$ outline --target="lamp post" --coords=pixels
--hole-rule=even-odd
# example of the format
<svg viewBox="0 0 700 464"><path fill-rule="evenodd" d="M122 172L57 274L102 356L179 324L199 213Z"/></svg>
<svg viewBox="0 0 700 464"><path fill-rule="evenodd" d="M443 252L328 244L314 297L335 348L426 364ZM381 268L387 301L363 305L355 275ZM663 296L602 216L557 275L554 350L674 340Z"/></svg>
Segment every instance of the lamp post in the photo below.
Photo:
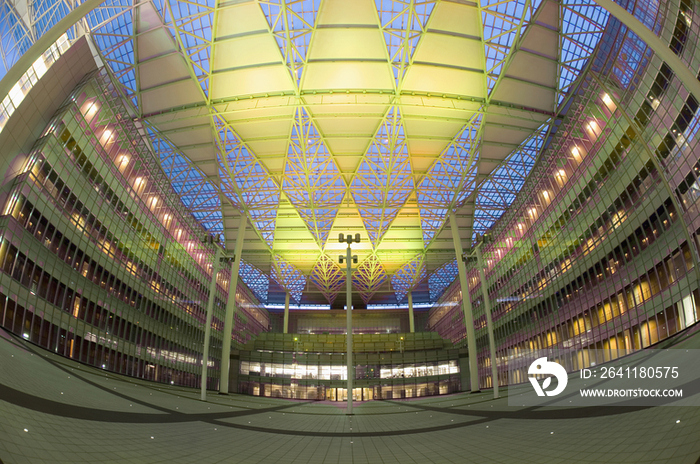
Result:
<svg viewBox="0 0 700 464"><path fill-rule="evenodd" d="M348 234L345 236L341 233L339 236L339 243L347 243L346 257L339 255L339 264L346 262L346 309L347 341L346 345L347 349L346 359L347 363L347 415L353 415L353 400L352 395L354 375L354 368L352 360L353 351L352 342L352 282L351 278L352 270L352 263L356 264L358 260L357 256L351 254L351 243L360 243L360 233L353 235Z"/></svg>

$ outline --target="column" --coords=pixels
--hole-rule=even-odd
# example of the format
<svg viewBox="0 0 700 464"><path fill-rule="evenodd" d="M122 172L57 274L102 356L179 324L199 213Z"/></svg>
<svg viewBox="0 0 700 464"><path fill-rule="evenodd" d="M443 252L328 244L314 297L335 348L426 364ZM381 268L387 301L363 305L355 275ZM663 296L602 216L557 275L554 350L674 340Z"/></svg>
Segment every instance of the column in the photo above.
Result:
<svg viewBox="0 0 700 464"><path fill-rule="evenodd" d="M203 352L202 359L201 390L201 400L206 402L206 388L208 364L209 349L211 334L211 327L213 315L213 307L216 290L216 281L219 268L219 262L221 258L221 248L217 245L215 245L216 250L214 259L212 265L212 275L209 290L209 296L206 311L205 331Z"/></svg>
<svg viewBox="0 0 700 464"><path fill-rule="evenodd" d="M467 336L467 344L469 361L470 381L470 388L472 392L479 392L479 388L476 344L472 310L465 267L463 260L463 252L459 232L457 227L455 214L451 212L449 217L451 230L453 239L453 244L457 258L457 265L459 273L460 284L462 292L462 306Z"/></svg>
<svg viewBox="0 0 700 464"><path fill-rule="evenodd" d="M413 333L415 332L414 316L413 305L412 293L410 290L408 293L408 302L409 318L410 332Z"/></svg>
<svg viewBox="0 0 700 464"><path fill-rule="evenodd" d="M287 289L285 296L284 322L283 325L283 333L287 334L288 333L289 313L290 295L288 290Z"/></svg>
<svg viewBox="0 0 700 464"><path fill-rule="evenodd" d="M485 274L481 250L481 243L476 248L477 265L484 304L484 309L487 321L487 329L489 344L492 375L492 379L494 399L499 397L498 373L496 361L494 334L490 300L488 293L488 286Z"/></svg>
<svg viewBox="0 0 700 464"><path fill-rule="evenodd" d="M222 350L221 369L221 374L219 394L228 394L229 390L230 362L231 345L232 341L231 339L236 310L236 297L237 287L240 265L240 258L242 251L245 235L247 223L247 216L242 216L237 233L236 240L234 247L234 255L231 264L231 271L224 325ZM237 388L236 384L233 388ZM236 370L239 367L235 366Z"/></svg>

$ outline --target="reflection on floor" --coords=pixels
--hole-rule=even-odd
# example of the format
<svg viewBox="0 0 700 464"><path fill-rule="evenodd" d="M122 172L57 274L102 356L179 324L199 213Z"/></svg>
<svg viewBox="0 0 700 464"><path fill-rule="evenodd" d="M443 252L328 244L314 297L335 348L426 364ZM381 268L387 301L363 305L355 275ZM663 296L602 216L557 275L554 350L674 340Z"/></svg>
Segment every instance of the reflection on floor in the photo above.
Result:
<svg viewBox="0 0 700 464"><path fill-rule="evenodd" d="M424 398L407 401L378 401L356 404L354 417L346 416L338 404L318 403L237 395L220 396L210 392L208 403L198 401L198 391L129 379L75 363L0 333L0 443L0 459L5 463L67 463L90 462L139 463L444 463L646 463L697 463L700 452L700 407L612 408L508 408L506 398L490 401L490 392ZM680 340L679 347L700 349L700 334Z"/></svg>

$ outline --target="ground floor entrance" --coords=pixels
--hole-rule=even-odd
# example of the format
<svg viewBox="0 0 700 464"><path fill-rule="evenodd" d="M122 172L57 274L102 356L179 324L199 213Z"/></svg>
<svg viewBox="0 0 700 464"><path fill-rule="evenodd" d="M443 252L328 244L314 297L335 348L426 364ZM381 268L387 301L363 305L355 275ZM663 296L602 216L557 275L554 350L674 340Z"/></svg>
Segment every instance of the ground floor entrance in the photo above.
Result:
<svg viewBox="0 0 700 464"><path fill-rule="evenodd" d="M327 387L325 393L326 400L342 402L347 401L347 388L343 388ZM353 388L353 401L366 401L373 400L375 397L374 392L372 388Z"/></svg>

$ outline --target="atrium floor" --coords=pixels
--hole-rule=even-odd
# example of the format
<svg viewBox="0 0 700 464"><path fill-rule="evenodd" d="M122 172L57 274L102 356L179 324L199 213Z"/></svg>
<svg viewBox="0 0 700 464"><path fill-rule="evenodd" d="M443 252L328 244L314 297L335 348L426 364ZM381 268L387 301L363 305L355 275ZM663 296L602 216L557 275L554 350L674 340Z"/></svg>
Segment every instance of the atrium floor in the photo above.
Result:
<svg viewBox="0 0 700 464"><path fill-rule="evenodd" d="M208 403L200 402L198 390L151 383L115 375L62 358L0 331L0 460L5 463L349 463L623 463L700 463L700 407L536 408L514 408L507 405L507 397L492 401L490 391L401 401L379 401L357 404L353 417L345 416L345 410L330 402L315 403L238 395L220 396L210 391ZM678 347L700 348L700 334L680 340Z"/></svg>

